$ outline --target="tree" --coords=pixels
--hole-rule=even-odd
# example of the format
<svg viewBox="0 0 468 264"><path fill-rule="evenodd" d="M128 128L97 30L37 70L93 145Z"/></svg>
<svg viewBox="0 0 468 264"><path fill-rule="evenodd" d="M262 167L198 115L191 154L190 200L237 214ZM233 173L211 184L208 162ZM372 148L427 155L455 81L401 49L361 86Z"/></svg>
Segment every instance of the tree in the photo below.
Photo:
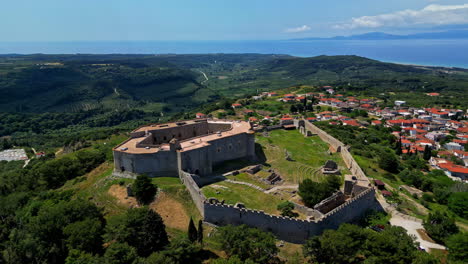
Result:
<svg viewBox="0 0 468 264"><path fill-rule="evenodd" d="M414 245L413 240L402 227L386 226L383 231L377 232L370 229L365 229L355 225L347 224L342 224L338 230L325 230L322 235L313 237L306 241L303 247L303 254L308 257L311 263L349 264L354 263L412 263L416 259L427 259L434 260L433 258L424 256L418 256L421 254ZM415 263L427 263L419 261Z"/></svg>
<svg viewBox="0 0 468 264"><path fill-rule="evenodd" d="M198 233L197 235L197 230L195 226L192 218L190 218L188 229L188 238L191 242L195 242L197 239Z"/></svg>
<svg viewBox="0 0 468 264"><path fill-rule="evenodd" d="M402 148L401 137L397 142L395 148L396 155L400 156L402 153Z"/></svg>
<svg viewBox="0 0 468 264"><path fill-rule="evenodd" d="M299 184L298 193L304 202L308 207L312 207L319 202L333 194L336 189L334 188L336 185L333 179L330 184L326 181L322 183L315 182L310 179L306 179Z"/></svg>
<svg viewBox="0 0 468 264"><path fill-rule="evenodd" d="M136 263L138 256L136 249L126 243L122 243L116 242L110 245L106 250L105 254L104 255L105 263L112 264L129 264Z"/></svg>
<svg viewBox="0 0 468 264"><path fill-rule="evenodd" d="M381 151L379 160L378 161L379 167L389 172L395 173L398 172L398 165L399 167L398 161L395 156L395 155L386 151Z"/></svg>
<svg viewBox="0 0 468 264"><path fill-rule="evenodd" d="M290 106L290 113L295 113L299 110L297 108L294 104Z"/></svg>
<svg viewBox="0 0 468 264"><path fill-rule="evenodd" d="M447 216L447 214L439 211L433 212L435 213L430 213L423 223L424 227L431 238L440 243L444 243L445 239L446 239L450 236L459 232L459 230L455 223L455 221Z"/></svg>
<svg viewBox="0 0 468 264"><path fill-rule="evenodd" d="M457 192L452 194L451 194L448 199L448 208L455 213L460 216L464 218L468 218L468 192Z"/></svg>
<svg viewBox="0 0 468 264"><path fill-rule="evenodd" d="M198 223L198 230L197 239L198 243L202 244L203 242L203 224L202 220L199 220Z"/></svg>
<svg viewBox="0 0 468 264"><path fill-rule="evenodd" d="M330 189L334 191L339 189L341 185L341 178L339 176L335 175L330 175L326 177L325 181Z"/></svg>
<svg viewBox="0 0 468 264"><path fill-rule="evenodd" d="M159 214L144 206L143 208L135 208L129 209L125 215L115 216L110 218L107 227L106 240L111 241L115 240L122 243L126 243L136 248L139 255L145 257L149 256L153 252L161 250L167 245L169 244L168 238L163 221Z"/></svg>
<svg viewBox="0 0 468 264"><path fill-rule="evenodd" d="M291 217L295 217L299 216L298 213L294 212L294 204L288 201L285 201L277 205L277 210L281 211L281 215L284 216Z"/></svg>
<svg viewBox="0 0 468 264"><path fill-rule="evenodd" d="M152 202L157 191L157 186L151 183L151 179L146 175L138 175L133 185L132 186L133 192L139 204L148 204Z"/></svg>
<svg viewBox="0 0 468 264"><path fill-rule="evenodd" d="M65 261L65 264L98 264L103 263L103 259L102 258L97 256L93 256L92 254L74 249L73 249L69 252L68 256Z"/></svg>
<svg viewBox="0 0 468 264"><path fill-rule="evenodd" d="M449 259L455 261L466 261L468 258L468 233L461 233L450 236L447 240L446 244L449 250Z"/></svg>
<svg viewBox="0 0 468 264"><path fill-rule="evenodd" d="M103 231L102 222L98 219L85 219L85 220L77 222L72 223L66 226L63 231L67 237L66 241L68 249L76 249L82 251L93 253L101 253L103 241L102 237Z"/></svg>
<svg viewBox="0 0 468 264"><path fill-rule="evenodd" d="M220 258L216 259L212 262L210 263L215 264L252 264L256 263L249 259L243 260L240 259L237 255L233 255L227 259Z"/></svg>
<svg viewBox="0 0 468 264"><path fill-rule="evenodd" d="M236 255L243 261L249 259L257 263L266 263L275 258L278 251L275 243L275 239L271 233L267 233L255 228L250 228L246 225L234 226L229 225L224 227L219 228L216 234L217 239L221 245L221 248L226 252L228 256L232 257Z"/></svg>
<svg viewBox="0 0 468 264"><path fill-rule="evenodd" d="M427 161L428 160L431 158L432 154L431 150L428 145L426 145L424 151L423 155L423 159Z"/></svg>
<svg viewBox="0 0 468 264"><path fill-rule="evenodd" d="M170 245L168 246L166 250L162 251L161 253L170 259L174 263L201 263L200 257L200 253L202 249L202 246L191 241L184 237L178 237L172 241Z"/></svg>

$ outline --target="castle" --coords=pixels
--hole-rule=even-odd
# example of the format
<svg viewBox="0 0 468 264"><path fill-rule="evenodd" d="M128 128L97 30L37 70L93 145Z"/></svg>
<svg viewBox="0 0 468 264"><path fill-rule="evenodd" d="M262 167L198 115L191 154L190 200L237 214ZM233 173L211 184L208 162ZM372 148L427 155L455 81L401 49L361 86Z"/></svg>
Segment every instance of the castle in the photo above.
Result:
<svg viewBox="0 0 468 264"><path fill-rule="evenodd" d="M249 122L241 121L233 121L198 119L194 120L144 126L131 132L130 138L113 149L115 172L123 175L146 174L150 176L178 176L180 170L201 176L212 174L213 166L224 161L242 158L255 159L255 151L254 132Z"/></svg>
<svg viewBox="0 0 468 264"><path fill-rule="evenodd" d="M295 209L308 216L307 220L271 215L259 210L253 210L236 205L225 204L214 199L205 197L198 183L199 178L213 173L213 166L222 162L242 158L255 159L255 140L254 132L249 122L237 121L198 119L164 124L145 126L132 131L129 139L114 148L114 161L115 165L114 174L119 177L134 177L138 174L147 174L151 176L178 176L187 189L194 203L205 222L217 225L239 225L244 224L274 233L279 239L295 243L304 243L309 237L320 234L327 229L336 229L343 223L356 221L369 210L383 210L376 198L376 193L369 180L348 150L347 146L306 120L296 119L293 125L305 136L317 135L332 148L340 153L347 167L353 175L346 175L343 192L338 192L316 205L313 209L295 203Z"/></svg>

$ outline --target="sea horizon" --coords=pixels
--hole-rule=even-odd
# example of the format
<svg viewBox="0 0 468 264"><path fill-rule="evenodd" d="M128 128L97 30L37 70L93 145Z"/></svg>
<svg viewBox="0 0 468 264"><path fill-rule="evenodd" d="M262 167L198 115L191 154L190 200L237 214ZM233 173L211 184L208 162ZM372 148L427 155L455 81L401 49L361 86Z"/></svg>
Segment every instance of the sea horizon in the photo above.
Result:
<svg viewBox="0 0 468 264"><path fill-rule="evenodd" d="M386 62L424 66L445 67L468 68L468 39L439 39L435 40L208 40L188 40L172 41L168 40L148 41L68 41L0 42L0 55L63 54L153 54L157 55L168 54L208 54L212 53L239 54L243 53L276 54L288 55L300 57L310 57L324 55L355 55Z"/></svg>

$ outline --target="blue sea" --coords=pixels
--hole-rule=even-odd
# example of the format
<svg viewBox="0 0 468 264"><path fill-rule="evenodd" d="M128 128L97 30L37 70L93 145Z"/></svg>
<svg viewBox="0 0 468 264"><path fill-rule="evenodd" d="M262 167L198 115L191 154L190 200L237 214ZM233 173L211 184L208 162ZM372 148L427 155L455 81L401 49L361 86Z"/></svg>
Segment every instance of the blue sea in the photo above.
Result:
<svg viewBox="0 0 468 264"><path fill-rule="evenodd" d="M271 40L273 41L135 41L113 42L0 42L0 54L31 54L35 53L52 54L73 54L77 53L94 54L110 54L114 53L131 54L166 54L170 53L179 54L212 53L251 53L274 54L286 54L295 56L308 57L320 55L356 55L388 62L434 66L459 67L468 68L468 40L320 40L298 41Z"/></svg>

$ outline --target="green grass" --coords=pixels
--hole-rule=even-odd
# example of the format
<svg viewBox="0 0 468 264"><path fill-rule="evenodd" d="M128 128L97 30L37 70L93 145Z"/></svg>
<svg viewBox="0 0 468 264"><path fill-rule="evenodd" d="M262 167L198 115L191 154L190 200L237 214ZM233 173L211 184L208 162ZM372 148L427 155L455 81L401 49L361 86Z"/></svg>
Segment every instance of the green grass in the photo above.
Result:
<svg viewBox="0 0 468 264"><path fill-rule="evenodd" d="M214 184L203 187L202 190L204 194L207 198L213 197L219 200L225 200L226 204L231 204L233 205L238 202L243 203L247 208L252 209L262 210L267 213L274 214L279 214L276 208L278 204L282 202L281 199L273 195L266 194L260 191L248 186L226 182L219 182ZM216 188L212 185L223 186L227 188ZM219 194L217 192L218 190Z"/></svg>
<svg viewBox="0 0 468 264"><path fill-rule="evenodd" d="M271 131L269 137L257 136L257 141L261 146L267 160L266 161L271 167L278 170L281 175L287 182L294 183L298 183L306 178L310 178L317 181L321 181L323 176L318 169L324 165L327 160L332 160L338 163L342 174L349 173L339 153L328 154L329 145L316 136L310 137L305 137L296 130L277 130ZM291 154L293 161L289 161L285 159L285 149Z"/></svg>

